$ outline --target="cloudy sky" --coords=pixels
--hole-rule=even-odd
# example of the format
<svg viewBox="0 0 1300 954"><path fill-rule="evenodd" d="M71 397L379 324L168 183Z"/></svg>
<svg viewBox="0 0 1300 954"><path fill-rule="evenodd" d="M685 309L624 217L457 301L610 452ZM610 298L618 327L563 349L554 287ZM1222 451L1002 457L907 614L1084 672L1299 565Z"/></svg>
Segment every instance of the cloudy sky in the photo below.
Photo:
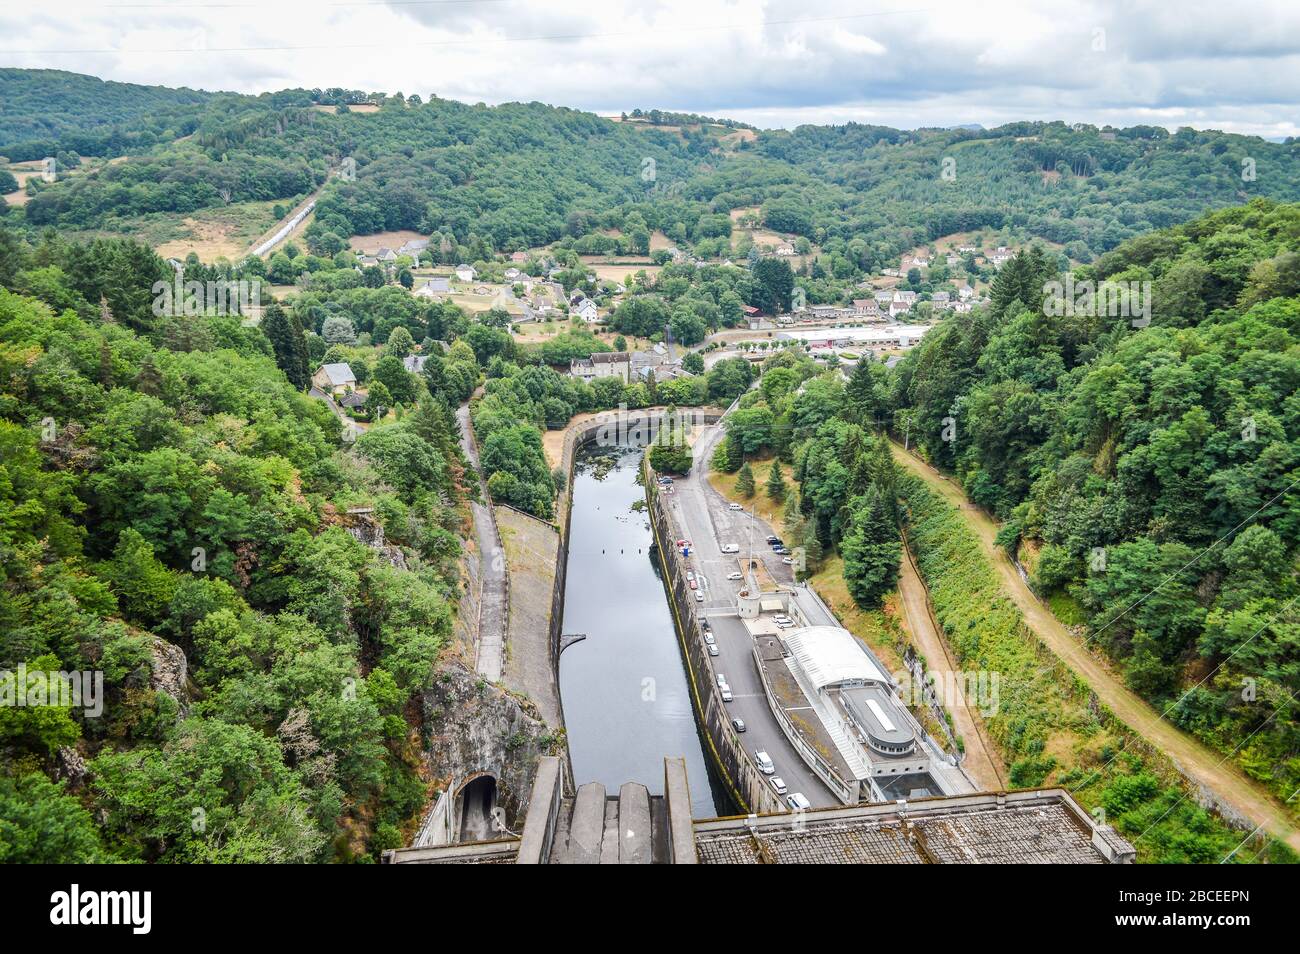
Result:
<svg viewBox="0 0 1300 954"><path fill-rule="evenodd" d="M1290 0L1155 2L1064 0L977 2L973 0L595 0L256 0L141 0L56 0L41 4L6 4L0 11L0 65L65 69L130 82L256 92L293 86L358 88L490 103L529 99L607 113L654 107L729 116L767 127L857 120L907 128L1036 119L1215 128L1276 138L1300 134L1300 4Z"/></svg>

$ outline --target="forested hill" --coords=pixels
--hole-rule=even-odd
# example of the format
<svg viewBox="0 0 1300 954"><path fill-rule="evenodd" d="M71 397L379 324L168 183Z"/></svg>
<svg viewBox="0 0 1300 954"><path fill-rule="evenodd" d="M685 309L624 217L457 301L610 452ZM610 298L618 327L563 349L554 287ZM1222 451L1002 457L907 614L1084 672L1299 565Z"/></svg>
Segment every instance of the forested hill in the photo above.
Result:
<svg viewBox="0 0 1300 954"><path fill-rule="evenodd" d="M1027 564L1032 582L1065 620L1084 626L1090 641L1109 652L1131 685L1178 725L1204 738L1286 800L1300 784L1300 739L1294 714L1300 683L1300 575L1300 207L1258 201L1132 240L1075 273L1078 280L1150 283L1152 300L1149 326L1119 316L1051 315L1044 307L1044 283L1057 277L1053 265L1032 251L1012 261L997 274L988 310L946 320L898 365L892 397L875 407L941 466L953 470L971 497L1007 521L1001 540Z"/></svg>
<svg viewBox="0 0 1300 954"><path fill-rule="evenodd" d="M114 82L65 71L0 68L0 153L15 161L36 160L60 151L73 151L82 155L111 157L186 135L194 130L202 106L215 97L211 92Z"/></svg>
<svg viewBox="0 0 1300 954"><path fill-rule="evenodd" d="M73 861L257 862L368 859L402 843L401 831L423 807L419 692L429 685L461 592L458 565L464 469L449 408L426 395L398 421L343 444L337 417L290 382L276 362L304 336L296 320L269 309L260 329L243 325L238 315L158 319L139 298L169 267L148 250L121 239L72 246L49 235L36 249L19 245L0 232L0 670L102 672L102 718L65 705L0 705L0 862ZM362 543L349 507L371 513L383 547ZM297 353L293 370L307 372L306 354Z"/></svg>
<svg viewBox="0 0 1300 954"><path fill-rule="evenodd" d="M726 213L744 209L763 227L804 238L819 248L824 268L840 280L878 269L919 243L977 227L1012 228L1062 244L1071 259L1085 262L1144 231L1172 225L1202 211L1255 199L1300 200L1300 146L1222 133L1143 127L1116 130L1056 123L1018 122L995 129L903 130L855 124L757 132L680 116L677 126L652 122L653 110L625 123L535 103L484 107L419 96L340 90L287 90L255 97L100 84L114 93L100 101L85 91L70 100L85 108L49 110L49 104L95 80L61 72L0 71L0 152L14 161L68 153L129 158L51 184L29 178L30 202L8 212L9 225L130 232L143 215L187 215L247 202L299 199L329 181L307 239L312 252L330 254L349 236L406 227L490 252L512 251L570 237L598 250L617 231L627 251L644 251L650 231L661 230L675 243L714 258L717 238L731 233ZM328 179L348 158L356 162L356 178Z"/></svg>

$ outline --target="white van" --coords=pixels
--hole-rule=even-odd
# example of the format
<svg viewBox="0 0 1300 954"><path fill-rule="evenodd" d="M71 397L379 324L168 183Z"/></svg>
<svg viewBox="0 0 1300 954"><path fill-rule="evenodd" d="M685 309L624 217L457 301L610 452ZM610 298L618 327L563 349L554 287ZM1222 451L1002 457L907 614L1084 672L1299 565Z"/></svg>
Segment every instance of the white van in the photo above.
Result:
<svg viewBox="0 0 1300 954"><path fill-rule="evenodd" d="M738 544L731 543L733 544L723 544L720 551L725 554L732 554L740 552Z"/></svg>
<svg viewBox="0 0 1300 954"><path fill-rule="evenodd" d="M755 760L760 771L767 775L772 775L775 771L774 764L768 754L762 750L755 751Z"/></svg>
<svg viewBox="0 0 1300 954"><path fill-rule="evenodd" d="M808 799L802 793L796 792L786 796L787 805L793 810L799 811L809 809L811 805Z"/></svg>

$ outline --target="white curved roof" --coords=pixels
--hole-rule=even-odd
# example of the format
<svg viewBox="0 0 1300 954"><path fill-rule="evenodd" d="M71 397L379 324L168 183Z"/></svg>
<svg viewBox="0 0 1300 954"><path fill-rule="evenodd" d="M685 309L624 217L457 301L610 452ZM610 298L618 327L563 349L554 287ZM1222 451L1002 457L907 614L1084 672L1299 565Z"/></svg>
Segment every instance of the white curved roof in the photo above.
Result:
<svg viewBox="0 0 1300 954"><path fill-rule="evenodd" d="M816 626L793 631L782 637L791 654L816 688L820 689L855 680L873 681L887 684L888 680L851 633L842 628L833 626Z"/></svg>

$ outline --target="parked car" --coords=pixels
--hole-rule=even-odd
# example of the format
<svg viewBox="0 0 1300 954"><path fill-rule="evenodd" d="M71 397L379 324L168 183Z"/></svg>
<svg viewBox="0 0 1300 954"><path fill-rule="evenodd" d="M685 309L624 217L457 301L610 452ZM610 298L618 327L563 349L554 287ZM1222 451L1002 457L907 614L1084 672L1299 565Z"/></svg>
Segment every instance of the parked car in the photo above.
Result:
<svg viewBox="0 0 1300 954"><path fill-rule="evenodd" d="M740 511L745 510L743 506L737 503L730 503L727 508L732 511Z"/></svg>
<svg viewBox="0 0 1300 954"><path fill-rule="evenodd" d="M794 565L795 561L792 557L783 557L781 562L785 565Z"/></svg>
<svg viewBox="0 0 1300 954"><path fill-rule="evenodd" d="M704 631L704 640L707 645L714 645L716 641L714 636L711 631Z"/></svg>
<svg viewBox="0 0 1300 954"><path fill-rule="evenodd" d="M771 545L779 544L782 542L780 538L774 535L770 535L765 538L765 542Z"/></svg>
<svg viewBox="0 0 1300 954"><path fill-rule="evenodd" d="M689 581L695 581L695 574L691 571L687 571L686 575L686 579Z"/></svg>
<svg viewBox="0 0 1300 954"><path fill-rule="evenodd" d="M782 778L778 776L772 776L769 781L775 791L779 795L785 795L788 790L786 784Z"/></svg>
<svg viewBox="0 0 1300 954"><path fill-rule="evenodd" d="M725 554L733 554L739 552L739 545L734 543L732 544L724 544L721 548L721 552Z"/></svg>
<svg viewBox="0 0 1300 954"><path fill-rule="evenodd" d="M788 555L792 552L789 549L783 546L781 546L774 549L774 553L784 556Z"/></svg>
<svg viewBox="0 0 1300 954"><path fill-rule="evenodd" d="M743 579L743 574L739 572L733 572L727 575L727 579L731 581L738 581Z"/></svg>
<svg viewBox="0 0 1300 954"><path fill-rule="evenodd" d="M774 764L768 754L762 750L756 750L755 755L755 761L760 771L767 775L772 775L775 771Z"/></svg>
<svg viewBox="0 0 1300 954"><path fill-rule="evenodd" d="M739 718L732 718L732 724L737 733L743 733L747 731L747 728L743 720Z"/></svg>
<svg viewBox="0 0 1300 954"><path fill-rule="evenodd" d="M703 592L697 590L695 593L695 598L696 602L703 602L705 598Z"/></svg>
<svg viewBox="0 0 1300 954"><path fill-rule="evenodd" d="M698 586L697 582L692 578L688 578L688 585L691 590L697 590Z"/></svg>
<svg viewBox="0 0 1300 954"><path fill-rule="evenodd" d="M733 696L729 686L723 685L720 689L721 697L724 702L729 702L733 701Z"/></svg>
<svg viewBox="0 0 1300 954"><path fill-rule="evenodd" d="M789 807L793 810L806 810L811 807L811 803L802 793L796 792L787 796L786 801Z"/></svg>
<svg viewBox="0 0 1300 954"><path fill-rule="evenodd" d="M714 644L709 644L707 648L710 656L715 657L719 656L720 652L719 648Z"/></svg>

